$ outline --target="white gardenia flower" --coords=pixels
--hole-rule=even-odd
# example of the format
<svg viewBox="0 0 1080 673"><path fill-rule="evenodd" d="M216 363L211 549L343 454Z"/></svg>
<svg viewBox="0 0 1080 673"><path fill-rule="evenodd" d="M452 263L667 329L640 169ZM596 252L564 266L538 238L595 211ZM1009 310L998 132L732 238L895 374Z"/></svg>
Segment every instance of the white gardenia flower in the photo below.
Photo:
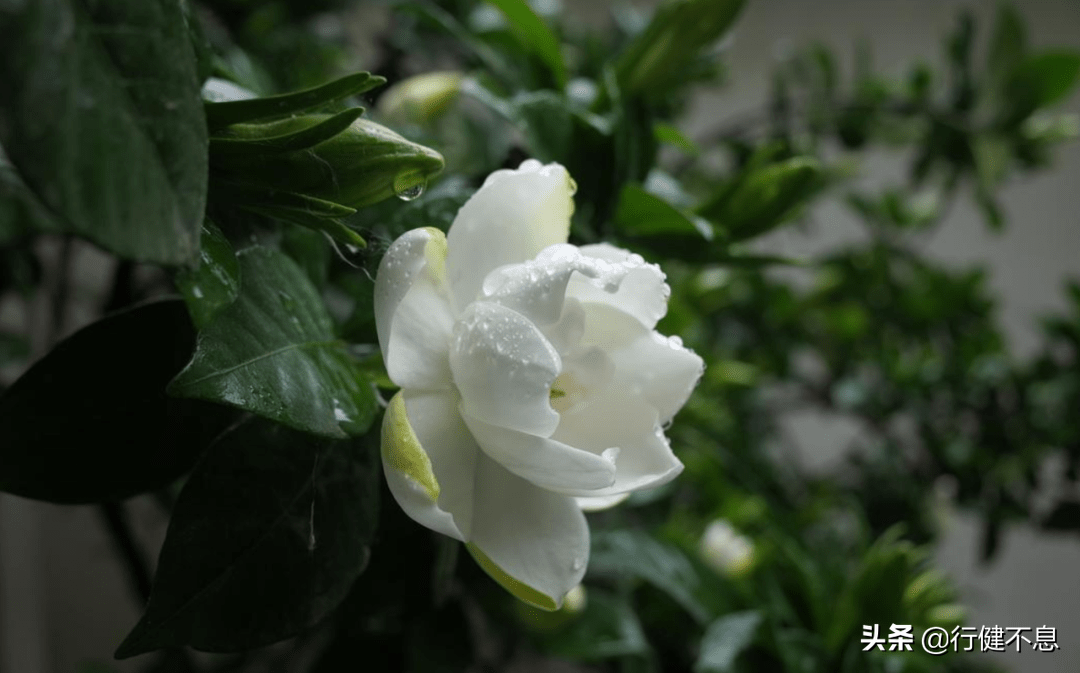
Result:
<svg viewBox="0 0 1080 673"><path fill-rule="evenodd" d="M707 564L719 573L730 575L737 575L748 569L753 561L754 553L754 545L750 539L742 535L724 519L717 519L710 523L704 533L700 542L700 552L703 559Z"/></svg>
<svg viewBox="0 0 1080 673"><path fill-rule="evenodd" d="M660 268L635 255L607 244L578 247L567 244L575 185L563 166L527 160L516 170L496 170L460 210L446 236L433 227L408 231L391 245L380 264L375 286L375 313L379 340L390 379L401 388L389 404L382 428L382 459L390 490L407 515L425 526L462 541L483 568L518 598L548 610L558 609L568 591L580 583L589 557L589 532L582 510L604 509L625 499L632 491L663 485L684 468L671 450L662 428L682 407L703 372L703 361L676 338L659 335L653 328L666 311L669 289Z"/></svg>

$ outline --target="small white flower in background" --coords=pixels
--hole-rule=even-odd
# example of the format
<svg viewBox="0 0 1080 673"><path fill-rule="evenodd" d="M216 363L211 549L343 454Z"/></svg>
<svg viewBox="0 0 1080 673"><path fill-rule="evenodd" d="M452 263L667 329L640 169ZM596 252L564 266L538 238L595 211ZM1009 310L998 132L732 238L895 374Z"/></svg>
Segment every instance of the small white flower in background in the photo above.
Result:
<svg viewBox="0 0 1080 673"><path fill-rule="evenodd" d="M738 533L726 520L718 519L710 523L702 537L699 551L704 561L711 567L719 573L729 575L738 575L748 569L753 561L754 547L750 539Z"/></svg>
<svg viewBox="0 0 1080 673"><path fill-rule="evenodd" d="M676 338L659 335L653 328L666 311L669 289L660 268L635 255L607 244L578 247L567 244L575 185L563 166L527 160L516 170L497 170L460 210L446 236L432 227L408 231L391 245L380 265L375 286L375 317L388 375L401 389L389 404L382 428L382 457L388 484L399 505L418 523L462 541L483 568L518 598L544 609L557 610L566 594L581 581L588 561L589 532L582 510L602 509L623 501L632 491L658 486L674 478L684 468L671 450L662 428L682 407L703 372L703 361Z"/></svg>

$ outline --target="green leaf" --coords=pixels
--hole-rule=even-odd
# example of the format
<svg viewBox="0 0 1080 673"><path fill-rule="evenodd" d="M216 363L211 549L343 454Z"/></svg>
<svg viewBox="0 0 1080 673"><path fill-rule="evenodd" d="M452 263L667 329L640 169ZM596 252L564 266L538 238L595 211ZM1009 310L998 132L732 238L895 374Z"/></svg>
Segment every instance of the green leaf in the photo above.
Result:
<svg viewBox="0 0 1080 673"><path fill-rule="evenodd" d="M654 136L658 142L669 145L678 149L690 156L698 156L702 149L695 143L684 135L678 128L671 124L663 122L656 122L653 127Z"/></svg>
<svg viewBox="0 0 1080 673"><path fill-rule="evenodd" d="M59 231L60 227L53 216L26 185L0 146L0 246L29 232L37 230L48 231Z"/></svg>
<svg viewBox="0 0 1080 673"><path fill-rule="evenodd" d="M231 124L274 118L316 109L346 98L363 93L382 85L386 82L385 78L364 72L349 75L320 86L292 93L245 100L204 103L207 124L210 132L216 132Z"/></svg>
<svg viewBox="0 0 1080 673"><path fill-rule="evenodd" d="M0 3L0 139L26 184L66 230L86 237L120 255L143 261L174 264L189 262L197 252L207 184L207 140L195 60L179 1L105 0L91 4L69 0Z"/></svg>
<svg viewBox="0 0 1080 673"><path fill-rule="evenodd" d="M597 588L589 587L584 611L563 629L547 638L547 646L553 654L561 657L589 662L619 657L647 654L650 648L636 614L627 600Z"/></svg>
<svg viewBox="0 0 1080 673"><path fill-rule="evenodd" d="M687 236L697 240L699 245L712 240L714 233L710 223L692 214L684 213L663 199L646 191L638 185L628 184L622 189L615 216L615 221L624 233L631 236L665 235L674 236Z"/></svg>
<svg viewBox="0 0 1080 673"><path fill-rule="evenodd" d="M660 4L647 27L631 41L615 64L620 88L630 97L657 98L685 81L685 75L704 50L726 34L742 10L746 0L668 0Z"/></svg>
<svg viewBox="0 0 1080 673"><path fill-rule="evenodd" d="M563 62L559 40L546 24L529 6L524 0L488 0L488 2L498 8L506 17L510 25L512 33L522 46L539 58L549 69L556 85L560 90L566 85L566 68Z"/></svg>
<svg viewBox="0 0 1080 673"><path fill-rule="evenodd" d="M125 658L156 649L186 645L204 651L240 651L259 647L290 637L322 620L338 605L367 564L378 511L379 482L378 453L361 440L332 441L297 432L263 419L251 419L221 437L207 452L186 483L175 506L161 554L150 599L143 617L117 650L116 658Z"/></svg>
<svg viewBox="0 0 1080 673"><path fill-rule="evenodd" d="M1014 122L1027 118L1035 110L1055 104L1065 98L1075 86L1080 74L1080 53L1061 50L1059 51L1048 51L1028 57L1013 70L1006 87L1007 113L1007 120Z"/></svg>
<svg viewBox="0 0 1080 673"><path fill-rule="evenodd" d="M165 387L190 356L194 343L194 332L183 303L175 300L148 304L104 318L67 338L17 380L0 398L0 490L30 498L63 503L83 503L117 500L166 486L192 467L202 450L236 415L230 410L195 401L171 399L165 395Z"/></svg>
<svg viewBox="0 0 1080 673"><path fill-rule="evenodd" d="M590 573L599 574L630 575L645 580L667 594L700 623L706 623L709 612L700 599L701 581L693 566L679 549L654 539L639 531L601 531L593 535L589 569Z"/></svg>
<svg viewBox="0 0 1080 673"><path fill-rule="evenodd" d="M699 656L694 667L695 673L727 673L733 669L737 656L752 643L756 631L762 620L762 614L755 609L726 615L711 623L702 639Z"/></svg>
<svg viewBox="0 0 1080 673"><path fill-rule="evenodd" d="M247 137L240 135L211 137L210 142L211 157L220 154L251 154L256 155L281 153L309 148L333 137L344 131L364 113L364 109L357 106L331 116L321 122L294 132L270 137L257 136Z"/></svg>
<svg viewBox="0 0 1080 673"><path fill-rule="evenodd" d="M795 217L814 194L820 189L823 178L820 163L810 157L796 157L764 167L752 172L735 186L733 190L723 189L714 197L698 208L698 213L717 224L730 241L739 241L762 235Z"/></svg>
<svg viewBox="0 0 1080 673"><path fill-rule="evenodd" d="M284 254L258 245L238 253L242 283L238 297L201 330L195 357L169 386L170 394L227 404L277 421L295 429L335 438L364 432L373 420L377 405L371 382L359 375L343 343L335 339L332 323L321 298L301 269Z"/></svg>
<svg viewBox="0 0 1080 673"><path fill-rule="evenodd" d="M200 329L206 326L217 312L234 301L240 289L240 270L238 261L230 243L214 223L207 219L203 226L199 264L195 269L182 269L177 273L175 281L184 298L195 326Z"/></svg>
<svg viewBox="0 0 1080 673"><path fill-rule="evenodd" d="M1014 6L1003 1L999 6L987 56L987 72L991 81L1000 85L1021 61L1027 50L1027 37L1023 19Z"/></svg>

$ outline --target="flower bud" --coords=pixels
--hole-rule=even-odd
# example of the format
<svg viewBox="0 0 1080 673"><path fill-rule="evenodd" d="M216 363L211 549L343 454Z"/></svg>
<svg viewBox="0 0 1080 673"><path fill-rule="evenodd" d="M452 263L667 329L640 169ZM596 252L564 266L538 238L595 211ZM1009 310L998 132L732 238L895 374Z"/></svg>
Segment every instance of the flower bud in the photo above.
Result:
<svg viewBox="0 0 1080 673"><path fill-rule="evenodd" d="M752 541L739 533L725 520L718 519L710 523L702 537L699 550L702 558L707 564L719 573L731 576L738 576L743 574L751 567L754 556L754 547Z"/></svg>
<svg viewBox="0 0 1080 673"><path fill-rule="evenodd" d="M457 98L463 77L463 73L452 71L428 73L411 77L399 82L387 90L380 98L376 109L381 119L396 123L426 124L441 116Z"/></svg>
<svg viewBox="0 0 1080 673"><path fill-rule="evenodd" d="M444 160L438 152L407 140L388 128L363 118L357 118L342 131L309 147L295 149L279 141L283 137L294 136L331 119L332 115L309 114L280 121L256 124L232 124L219 139L231 145L229 151L216 151L211 145L211 166L227 181L296 193L355 208L371 205L393 195L406 199L414 198L420 194L429 179L444 168Z"/></svg>

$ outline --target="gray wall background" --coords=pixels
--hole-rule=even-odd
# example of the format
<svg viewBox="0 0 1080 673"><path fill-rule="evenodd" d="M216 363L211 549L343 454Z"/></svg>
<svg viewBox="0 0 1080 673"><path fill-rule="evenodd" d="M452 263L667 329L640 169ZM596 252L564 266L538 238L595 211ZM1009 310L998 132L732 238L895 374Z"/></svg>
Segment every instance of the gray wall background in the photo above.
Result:
<svg viewBox="0 0 1080 673"><path fill-rule="evenodd" d="M81 662L109 662L112 652L139 617L139 608L94 508L52 506L0 494L0 673L74 673ZM728 60L731 76L725 89L700 94L683 128L692 135L756 108L766 97L768 77L777 50L821 40L846 57L856 37L866 37L873 43L877 70L897 76L918 59L940 63L940 44L962 3L950 0L751 0L735 31ZM1017 355L1029 354L1035 345L1034 317L1064 307L1060 285L1066 277L1080 278L1080 143L1058 151L1055 171L1009 185L1002 194L1011 225L1006 235L988 235L975 209L965 200L957 204L942 231L928 244L931 255L950 264L986 263L992 267L992 287L1000 298L1002 324ZM1080 670L1080 538L1044 534L1024 525L1007 528L998 558L988 568L977 565L977 528L973 518L942 503L949 529L936 555L941 567L955 578L971 611L969 625L1057 627L1060 652L995 654L993 659L1023 673L1053 673ZM797 414L785 419L799 449L790 458L815 469L830 470L843 459L840 448L859 428L844 420L817 414ZM1021 4L1034 45L1080 47L1080 0L1029 0ZM783 231L762 243L770 250L788 255L820 252L858 235L858 229L840 208L825 206L814 212L815 228L807 235ZM78 255L77 294L92 306L99 303L109 261L90 248ZM134 521L150 558L155 558L164 535L164 521L147 499L133 500ZM896 157L875 154L866 163L869 183L887 184L901 177ZM40 323L43 305L32 304L0 315L0 323L29 319ZM608 2L565 3L589 21L602 21ZM969 2L985 27L993 13L993 2ZM66 330L72 331L90 318L89 313L74 315ZM142 657L116 666L121 671L135 671ZM1062 109L1080 112L1080 96L1074 96ZM1047 490L1055 488L1053 465L1047 466Z"/></svg>

